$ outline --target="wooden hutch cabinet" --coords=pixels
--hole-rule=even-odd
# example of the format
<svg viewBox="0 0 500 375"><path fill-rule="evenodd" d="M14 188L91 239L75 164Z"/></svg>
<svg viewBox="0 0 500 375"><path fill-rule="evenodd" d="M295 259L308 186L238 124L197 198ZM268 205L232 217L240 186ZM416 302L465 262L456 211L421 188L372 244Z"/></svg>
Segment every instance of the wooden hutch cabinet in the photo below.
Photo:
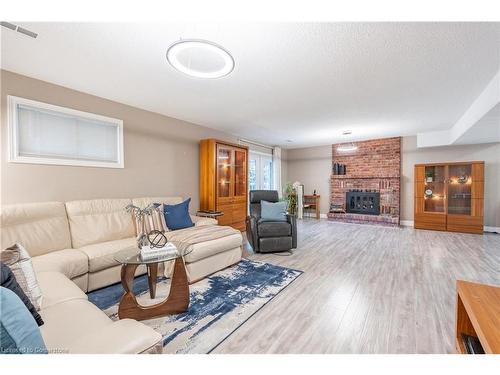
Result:
<svg viewBox="0 0 500 375"><path fill-rule="evenodd" d="M244 232L247 213L248 150L247 147L213 139L205 139L200 142L200 210L222 211L223 215L217 218L220 225L228 225Z"/></svg>
<svg viewBox="0 0 500 375"><path fill-rule="evenodd" d="M484 200L484 162L457 162L453 163L415 164L415 178L414 228L460 232L475 233L479 234L483 233Z"/></svg>

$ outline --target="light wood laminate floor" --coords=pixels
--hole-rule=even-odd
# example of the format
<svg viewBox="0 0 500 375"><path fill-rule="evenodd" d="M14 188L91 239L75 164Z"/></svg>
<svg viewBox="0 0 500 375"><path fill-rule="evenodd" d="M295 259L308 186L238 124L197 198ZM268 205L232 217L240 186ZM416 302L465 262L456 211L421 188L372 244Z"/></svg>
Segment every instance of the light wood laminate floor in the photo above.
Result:
<svg viewBox="0 0 500 375"><path fill-rule="evenodd" d="M461 279L496 285L500 285L500 234L477 235L417 230L410 228L390 228L375 226L337 223L324 220L307 219L299 222L299 245L292 256L254 254L250 252L247 258L302 270L304 273L253 316L215 349L212 353L454 353L455 281Z"/></svg>

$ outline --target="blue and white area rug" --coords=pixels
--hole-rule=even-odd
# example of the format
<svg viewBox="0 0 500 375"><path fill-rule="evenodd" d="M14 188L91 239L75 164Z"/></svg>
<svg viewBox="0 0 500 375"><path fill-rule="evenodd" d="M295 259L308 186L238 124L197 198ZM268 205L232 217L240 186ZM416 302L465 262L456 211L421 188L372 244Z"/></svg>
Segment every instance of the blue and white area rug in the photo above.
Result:
<svg viewBox="0 0 500 375"><path fill-rule="evenodd" d="M269 264L246 260L242 260L239 264L221 271L190 286L190 307L185 313L141 321L145 324L153 328L163 336L164 353L209 353L262 307L303 273L301 271ZM118 305L123 293L122 285L120 283L92 292L88 294L89 300L101 309L113 320L117 320ZM149 296L147 279L145 275L136 278L134 287L139 303L147 305L159 302L167 297L170 286L170 279L164 279L157 282L156 299L151 300Z"/></svg>

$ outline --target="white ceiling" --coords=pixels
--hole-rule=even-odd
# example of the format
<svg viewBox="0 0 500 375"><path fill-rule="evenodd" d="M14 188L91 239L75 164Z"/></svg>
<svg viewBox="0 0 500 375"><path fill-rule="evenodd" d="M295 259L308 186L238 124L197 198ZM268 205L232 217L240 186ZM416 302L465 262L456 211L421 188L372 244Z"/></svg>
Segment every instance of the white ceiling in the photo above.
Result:
<svg viewBox="0 0 500 375"><path fill-rule="evenodd" d="M18 23L40 34L36 40L2 28L1 67L5 69L127 104L228 132L246 138L269 144L296 147L326 144L342 141L341 131L351 129L353 140L403 135L450 128L469 107L500 68L500 23L309 23L221 24L39 23ZM202 80L185 76L168 65L165 56L168 46L180 38L208 39L221 45L231 53L236 63L234 71L226 77L213 80Z"/></svg>

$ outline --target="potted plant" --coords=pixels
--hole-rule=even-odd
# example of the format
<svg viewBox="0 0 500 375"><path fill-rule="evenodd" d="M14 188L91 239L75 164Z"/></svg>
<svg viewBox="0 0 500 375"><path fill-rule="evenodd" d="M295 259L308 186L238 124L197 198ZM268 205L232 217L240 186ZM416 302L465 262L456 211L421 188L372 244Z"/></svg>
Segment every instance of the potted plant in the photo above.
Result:
<svg viewBox="0 0 500 375"><path fill-rule="evenodd" d="M288 213L292 215L296 215L296 209L297 199L295 191L295 189L292 183L288 182L284 188L283 197L282 199L287 202L288 209Z"/></svg>

